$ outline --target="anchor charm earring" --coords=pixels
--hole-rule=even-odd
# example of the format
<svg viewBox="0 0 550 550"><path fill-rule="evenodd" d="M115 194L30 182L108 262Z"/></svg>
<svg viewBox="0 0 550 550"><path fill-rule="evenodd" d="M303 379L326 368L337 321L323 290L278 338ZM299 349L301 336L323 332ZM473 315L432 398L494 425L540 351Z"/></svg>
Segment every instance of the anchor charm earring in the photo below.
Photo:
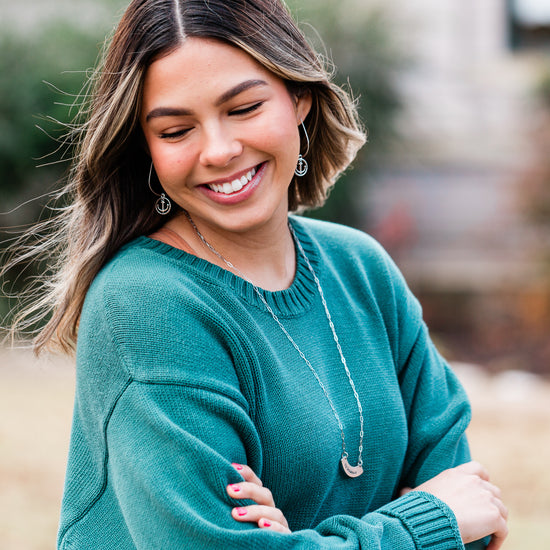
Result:
<svg viewBox="0 0 550 550"><path fill-rule="evenodd" d="M153 168L153 163L152 161L149 174L148 181L149 188L153 194L159 197L155 203L155 211L160 215L167 215L171 211L172 205L170 200L164 192L160 195L153 190L151 184L151 180Z"/></svg>
<svg viewBox="0 0 550 550"><path fill-rule="evenodd" d="M304 124L301 120L301 125L303 129L306 139L307 143L307 147L306 151L304 155L300 154L299 155L295 172L296 176L301 177L305 176L308 171L308 163L303 157L308 154L310 145L309 137Z"/></svg>

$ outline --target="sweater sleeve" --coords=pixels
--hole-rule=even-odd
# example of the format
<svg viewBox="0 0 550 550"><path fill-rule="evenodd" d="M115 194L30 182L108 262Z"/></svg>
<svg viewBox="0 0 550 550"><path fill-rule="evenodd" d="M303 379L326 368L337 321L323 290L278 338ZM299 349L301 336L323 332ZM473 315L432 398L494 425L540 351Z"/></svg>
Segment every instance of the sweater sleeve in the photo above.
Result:
<svg viewBox="0 0 550 550"><path fill-rule="evenodd" d="M465 432L471 419L470 404L464 389L448 364L441 356L431 340L427 327L423 320L421 307L408 288L401 275L395 267L394 278L394 294L397 305L395 323L394 354L401 392L408 422L409 443L402 476L401 487L416 487L444 470L471 460Z"/></svg>
<svg viewBox="0 0 550 550"><path fill-rule="evenodd" d="M440 355L429 337L427 328L424 323L420 323L417 336L406 360L402 366L400 382L409 424L409 445L404 464L400 487L415 487L434 477L444 470L469 461L471 457L465 431L471 419L471 412L468 399L460 383L449 366ZM481 550L489 544L490 536L484 539L465 545L466 550Z"/></svg>
<svg viewBox="0 0 550 550"><path fill-rule="evenodd" d="M387 276L392 283L386 285L386 289L391 289L391 298L386 301L392 304L391 313L386 315L386 323L393 335L390 339L408 423L409 441L399 488L416 487L445 470L470 461L471 457L466 432L471 419L470 403L464 389L449 365L438 351L430 337L428 328L423 320L421 306L410 290L399 270L386 253L382 252ZM482 550L490 542L490 536L482 540L465 545L466 550Z"/></svg>
<svg viewBox="0 0 550 550"><path fill-rule="evenodd" d="M374 297L385 328L408 424L408 447L402 471L401 482L396 491L404 487L415 487L439 474L444 470L469 461L470 455L465 432L471 419L471 411L469 401L464 389L448 364L439 353L430 337L428 328L424 322L421 305L409 288L401 272L387 253L376 241L369 239L363 258L355 259L356 264L366 265L363 277L369 284L369 295Z"/></svg>

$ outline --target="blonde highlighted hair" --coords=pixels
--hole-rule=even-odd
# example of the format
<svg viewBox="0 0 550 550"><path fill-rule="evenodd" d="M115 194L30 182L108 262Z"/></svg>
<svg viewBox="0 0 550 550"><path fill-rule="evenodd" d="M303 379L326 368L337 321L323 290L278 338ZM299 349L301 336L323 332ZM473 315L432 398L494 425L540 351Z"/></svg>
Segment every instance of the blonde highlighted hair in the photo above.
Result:
<svg viewBox="0 0 550 550"><path fill-rule="evenodd" d="M312 98L312 107L304 123L310 139L308 161L310 169L305 177L294 179L289 188L289 210L297 211L322 205L337 177L350 163L365 140L353 100L346 92L332 82L320 56L313 51L281 0L133 0L122 18L91 81L89 99L81 109L79 121L69 136L76 147L76 155L66 186L61 193L67 204L55 218L32 232L31 238L46 231L47 235L22 255L26 259L33 256L54 256L53 277L38 281L40 296L29 292L32 304L23 309L14 323L13 333L41 319L49 318L34 340L35 352L54 347L69 352L75 347L79 320L86 293L95 276L120 247L140 235L149 234L166 222L154 210L155 197L146 183L150 161L144 146L139 119L143 82L148 67L157 59L173 51L189 37L216 39L240 48L285 82L290 93L300 96L309 93Z"/></svg>

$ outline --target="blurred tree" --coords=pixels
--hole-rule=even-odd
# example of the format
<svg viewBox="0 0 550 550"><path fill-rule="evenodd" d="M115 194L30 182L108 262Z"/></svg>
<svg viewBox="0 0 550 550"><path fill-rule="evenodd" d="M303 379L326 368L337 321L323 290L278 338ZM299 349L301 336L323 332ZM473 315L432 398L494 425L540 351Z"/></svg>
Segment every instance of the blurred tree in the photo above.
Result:
<svg viewBox="0 0 550 550"><path fill-rule="evenodd" d="M41 195L50 190L60 178L67 165L60 156L55 154L57 147L56 140L62 136L63 126L54 121L70 122L70 105L76 100L85 79L87 68L92 66L98 53L98 38L61 22L22 36L5 30L0 37L0 75L0 98L0 193L1 210L5 212L10 205L16 205L33 196ZM11 224L31 221L37 217L39 204L25 213L7 217ZM8 222L2 218L2 227Z"/></svg>
<svg viewBox="0 0 550 550"><path fill-rule="evenodd" d="M526 286L519 295L517 310L519 318L519 328L515 330L520 340L514 348L516 354L523 353L531 370L547 375L550 373L550 342L548 338L548 330L550 326L550 58L546 58L546 68L542 71L535 92L538 103L536 114L537 123L531 136L532 150L531 162L524 174L519 186L519 201L534 238L532 243L533 251L540 261L542 269L539 274L539 280ZM508 331L506 338L510 340Z"/></svg>
<svg viewBox="0 0 550 550"><path fill-rule="evenodd" d="M397 73L404 67L405 55L400 50L392 26L379 2L352 0L288 0L287 3L299 25L317 51L323 52L336 69L335 79L337 83L347 86L359 103L359 113L368 133L368 143L358 156L353 169L347 172L331 192L330 199L323 208L312 213L313 216L360 227L364 224L365 216L363 209L365 193L369 172L375 169L381 157L387 152L396 136L394 120L401 106L396 79Z"/></svg>
<svg viewBox="0 0 550 550"><path fill-rule="evenodd" d="M49 195L56 189L68 167L71 152L65 149L63 154L56 141L61 139L66 130L57 120L67 124L77 111L71 111L71 105L76 101L85 80L87 68L92 67L101 48L96 32L86 31L63 22L57 22L50 25L43 25L23 34L4 28L0 31L0 126L0 249L7 253L2 260L9 257L11 242L19 236L25 226L48 214L43 208L49 201ZM43 270L44 266L22 263L8 273L0 282L2 295L16 295L30 277ZM15 309L15 301L0 300L0 321Z"/></svg>

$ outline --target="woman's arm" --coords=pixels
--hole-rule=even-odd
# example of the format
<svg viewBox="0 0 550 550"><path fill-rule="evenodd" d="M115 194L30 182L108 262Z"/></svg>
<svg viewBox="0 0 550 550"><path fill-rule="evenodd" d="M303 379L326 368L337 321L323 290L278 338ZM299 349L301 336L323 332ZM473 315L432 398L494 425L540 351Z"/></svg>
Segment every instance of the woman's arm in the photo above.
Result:
<svg viewBox="0 0 550 550"><path fill-rule="evenodd" d="M120 533L127 531L133 546L121 544L118 548L152 549L157 548L217 549L270 548L281 550L307 549L316 550L417 550L437 536L433 550L448 550L448 540L454 540L452 548L461 548L460 537L453 516L441 501L421 492L412 492L361 518L342 515L327 518L313 529L305 529L288 534L269 529L260 529L253 523L235 521L233 509L257 504L249 498L235 499L227 490L227 485L237 485L245 480L231 463L243 463L258 452L254 447L254 428L244 409L227 397L177 385L145 384L131 384L120 398L107 426L108 449L108 487L80 523L91 525L99 511L109 519L94 525L99 535L104 532L112 518L124 518L118 529ZM72 539L74 534L68 529L65 540Z"/></svg>
<svg viewBox="0 0 550 550"><path fill-rule="evenodd" d="M494 550L500 547L507 533L506 521L507 511L500 498L500 490L489 482L488 473L477 463L471 462L469 448L465 433L471 418L471 412L467 395L450 367L435 348L423 319L420 305L409 289L399 270L384 251L380 251L384 262L386 275L373 280L384 282L377 291L378 296L390 293L385 302L394 306L383 310L408 423L409 441L401 478L401 487L416 487L416 491L431 493L447 504L455 516L463 539L467 544L493 534L489 549Z"/></svg>
<svg viewBox="0 0 550 550"><path fill-rule="evenodd" d="M500 489L489 482L489 474L483 466L474 461L445 471L413 490L422 491L432 494L447 504L454 514L464 543L468 544L488 536L492 537L487 550L498 550L502 545L508 533L507 522L508 512L502 501ZM290 533L287 522L282 512L276 507L271 493L251 469L245 465L232 464L245 479L245 482L228 486L228 493L233 499L246 498L252 500L257 504L233 508L232 517L237 521L255 523L261 528L267 528L282 533ZM404 489L401 494L406 494L414 489Z"/></svg>

